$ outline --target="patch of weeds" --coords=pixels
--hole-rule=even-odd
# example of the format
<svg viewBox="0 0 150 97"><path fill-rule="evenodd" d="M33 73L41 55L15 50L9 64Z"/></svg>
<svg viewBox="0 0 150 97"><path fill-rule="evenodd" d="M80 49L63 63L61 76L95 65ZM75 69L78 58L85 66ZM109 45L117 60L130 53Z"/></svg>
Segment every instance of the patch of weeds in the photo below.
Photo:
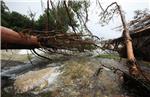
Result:
<svg viewBox="0 0 150 97"><path fill-rule="evenodd" d="M61 83L60 81L61 85L59 86L62 88L59 88L61 92L60 93L61 96L66 97L66 96L73 97L83 97L83 95L86 95L86 97L92 97L87 95L91 94L90 93L89 91L90 79L91 77L94 73L94 68L93 63L88 61L90 59L86 59L82 58L84 59L72 60L68 61L63 64L65 64L62 69L63 73L60 79Z"/></svg>
<svg viewBox="0 0 150 97"><path fill-rule="evenodd" d="M40 94L40 97L52 97L52 92L50 91L46 93L45 92Z"/></svg>
<svg viewBox="0 0 150 97"><path fill-rule="evenodd" d="M120 59L119 55L113 54L100 54L95 57L97 58L105 58L110 59L119 60Z"/></svg>

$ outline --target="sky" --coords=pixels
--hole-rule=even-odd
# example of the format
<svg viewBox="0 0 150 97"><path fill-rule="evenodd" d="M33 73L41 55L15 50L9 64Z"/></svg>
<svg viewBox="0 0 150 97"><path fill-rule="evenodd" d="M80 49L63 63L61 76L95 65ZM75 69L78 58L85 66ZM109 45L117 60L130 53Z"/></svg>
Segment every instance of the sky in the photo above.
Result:
<svg viewBox="0 0 150 97"><path fill-rule="evenodd" d="M88 11L89 15L89 22L88 20L87 26L93 34L99 37L103 37L105 39L111 39L119 37L122 35L122 32L119 32L112 29L114 28L121 25L120 17L116 15L114 16L113 20L110 21L108 25L106 25L103 27L99 24L99 20L98 13L102 10L100 10L99 6L96 6L95 0L90 0L91 4L91 5ZM125 13L126 20L127 22L133 19L135 9L136 10L144 10L146 8L150 10L150 0L99 0L104 8L105 8L110 4L115 1L119 4ZM6 4L10 10L11 11L16 11L22 14L27 15L29 14L29 10L36 13L36 20L43 12L44 8L41 7L41 1L41 0L3 0ZM46 3L47 0L42 0L42 2L45 2L44 4L46 4ZM51 0L53 1L55 0Z"/></svg>

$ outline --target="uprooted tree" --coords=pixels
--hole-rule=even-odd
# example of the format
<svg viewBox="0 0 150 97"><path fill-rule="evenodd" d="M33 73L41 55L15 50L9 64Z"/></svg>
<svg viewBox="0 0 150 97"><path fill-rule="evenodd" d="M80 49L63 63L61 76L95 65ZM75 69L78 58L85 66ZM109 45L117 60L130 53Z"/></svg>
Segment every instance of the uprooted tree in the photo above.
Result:
<svg viewBox="0 0 150 97"><path fill-rule="evenodd" d="M134 56L132 44L131 40L132 42L132 40L130 36L130 34L126 24L125 17L126 16L123 16L120 6L115 2L113 3L112 4L107 7L108 8L110 6L114 5L115 4L119 12L119 16L120 15L123 27L123 31L124 29L123 34L123 38L124 36L126 46L128 59L128 64L130 65L129 70L130 74L136 76L138 76L140 72L140 70L138 69L140 69L138 65Z"/></svg>
<svg viewBox="0 0 150 97"><path fill-rule="evenodd" d="M124 39L123 40L126 48L126 52L128 60L127 63L129 67L129 72L132 76L136 77L143 76L148 82L149 80L144 74L136 60L136 59L134 55L132 42L132 38L131 38L129 30L127 25L128 25L125 20L125 16L124 16L120 6L116 3L118 2L114 2L112 3L104 10L99 1L98 0L99 5L103 12L102 12L100 20L107 23L112 19L113 15L117 12L120 16L122 23L123 30L123 34L122 35ZM115 8L111 9L111 11L109 11L107 10L113 6L115 5ZM135 18L139 18L138 19L142 17L143 16L139 16L142 14L137 14L137 17Z"/></svg>

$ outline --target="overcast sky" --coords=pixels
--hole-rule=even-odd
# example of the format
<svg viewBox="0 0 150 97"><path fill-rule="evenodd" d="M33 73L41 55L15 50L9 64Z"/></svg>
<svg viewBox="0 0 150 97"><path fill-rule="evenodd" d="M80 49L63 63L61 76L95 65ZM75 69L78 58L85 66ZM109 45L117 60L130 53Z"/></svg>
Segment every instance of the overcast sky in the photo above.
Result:
<svg viewBox="0 0 150 97"><path fill-rule="evenodd" d="M95 4L95 0L90 0L91 2L91 8L90 6L88 13L89 11L89 22L87 24L88 27L94 35L96 35L100 37L104 37L104 39L110 39L115 38L121 36L122 33L117 31L113 30L112 29L120 25L121 25L120 19L119 17L115 15L114 19L111 21L110 21L109 25L105 25L103 28L99 23L98 18L98 14L96 14L100 12L100 9ZM122 8L125 12L126 19L127 21L132 20L132 19L134 15L134 11L137 10L144 10L146 8L150 10L150 0L98 0L103 4L101 5L105 8L114 1L116 1ZM29 13L28 14L29 8L32 12L36 12L36 19L38 18L41 13L42 15L43 10L42 6L41 8L41 0L4 0L7 6L9 7L10 11L16 11L22 14L28 15ZM45 2L45 4L47 0L42 0L42 2ZM55 0L51 0L53 1Z"/></svg>

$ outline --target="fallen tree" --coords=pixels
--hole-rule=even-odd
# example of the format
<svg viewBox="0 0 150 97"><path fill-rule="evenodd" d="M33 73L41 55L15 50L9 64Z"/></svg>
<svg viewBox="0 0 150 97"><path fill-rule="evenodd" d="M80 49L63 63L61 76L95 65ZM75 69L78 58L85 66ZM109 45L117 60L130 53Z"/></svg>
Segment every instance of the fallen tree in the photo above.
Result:
<svg viewBox="0 0 150 97"><path fill-rule="evenodd" d="M2 32L1 31L2 37L2 49L23 49L21 48L27 49L42 48L46 51L51 52L57 52L58 50L62 50L75 51L84 52L85 50L89 50L94 49L98 47L93 39L94 36L90 35L90 39L88 36L88 38L84 37L87 35L82 35L81 33L77 33L74 31L76 33L66 33L60 32L50 33L46 33L49 31L44 32L40 34L35 33L35 35L29 34L18 33L9 29L2 27L1 26ZM109 7L112 5L117 5L117 10L118 10L121 17L122 22L123 26L123 42L125 43L127 58L128 58L129 72L132 76L139 77L139 75L141 75L145 78L147 79L144 75L140 68L138 63L136 61L133 51L132 40L130 36L129 31L126 24L124 17L122 13L119 5L115 2L108 6ZM103 12L107 13L107 8L106 11Z"/></svg>
<svg viewBox="0 0 150 97"><path fill-rule="evenodd" d="M18 33L8 28L0 26L2 27L0 27L1 31L1 49L27 49L38 48L40 47L39 44L38 40L36 36L31 36L29 37L21 33Z"/></svg>
<svg viewBox="0 0 150 97"><path fill-rule="evenodd" d="M149 21L150 17L150 14L147 15L139 19L136 19L132 20L128 23L127 24L130 33L130 37L132 38L133 51L136 58L137 59L141 60L150 61L150 53L149 51L150 47L149 43L150 45L150 19ZM117 51L121 57L126 58L127 58L126 49L125 45L124 44L124 37L122 36L120 37L115 39L103 41L103 48L115 51ZM120 26L115 29L121 29L122 26ZM110 48L111 47L113 48Z"/></svg>
<svg viewBox="0 0 150 97"><path fill-rule="evenodd" d="M127 24L125 20L125 17L122 12L121 7L116 3L118 2L114 2L110 4L110 6L109 4L105 10L104 10L100 4L99 2L99 4L102 10L103 11L102 16L100 20L103 21L107 22L111 20L115 12L117 12L117 14L119 14L122 24L123 30L123 35L122 33L123 39L122 45L123 44L124 44L126 52L125 52L127 56L128 62L127 60L127 64L129 68L129 73L133 76L138 77L142 76L143 77L147 80L148 80L147 76L146 78L142 71L139 65L136 60L133 50L132 38L131 38L129 30L127 26ZM113 6L115 6L115 8L110 10L112 11L110 13L108 10L109 8ZM110 47L111 49L115 51L116 48L115 47L113 48ZM108 20L106 19L109 18ZM109 42L108 43L109 45ZM118 47L118 44L117 45Z"/></svg>
<svg viewBox="0 0 150 97"><path fill-rule="evenodd" d="M45 35L45 33L33 35L25 34L21 32L19 33L14 31L10 29L5 27L1 27L1 37L2 49L27 49L44 48L51 48L56 50L57 49L77 50L81 50L79 51L86 49L88 50L89 49L88 47L96 45L92 39L83 39L84 35L77 34L71 33L58 33L54 35L46 33ZM93 35L92 37L94 37Z"/></svg>

